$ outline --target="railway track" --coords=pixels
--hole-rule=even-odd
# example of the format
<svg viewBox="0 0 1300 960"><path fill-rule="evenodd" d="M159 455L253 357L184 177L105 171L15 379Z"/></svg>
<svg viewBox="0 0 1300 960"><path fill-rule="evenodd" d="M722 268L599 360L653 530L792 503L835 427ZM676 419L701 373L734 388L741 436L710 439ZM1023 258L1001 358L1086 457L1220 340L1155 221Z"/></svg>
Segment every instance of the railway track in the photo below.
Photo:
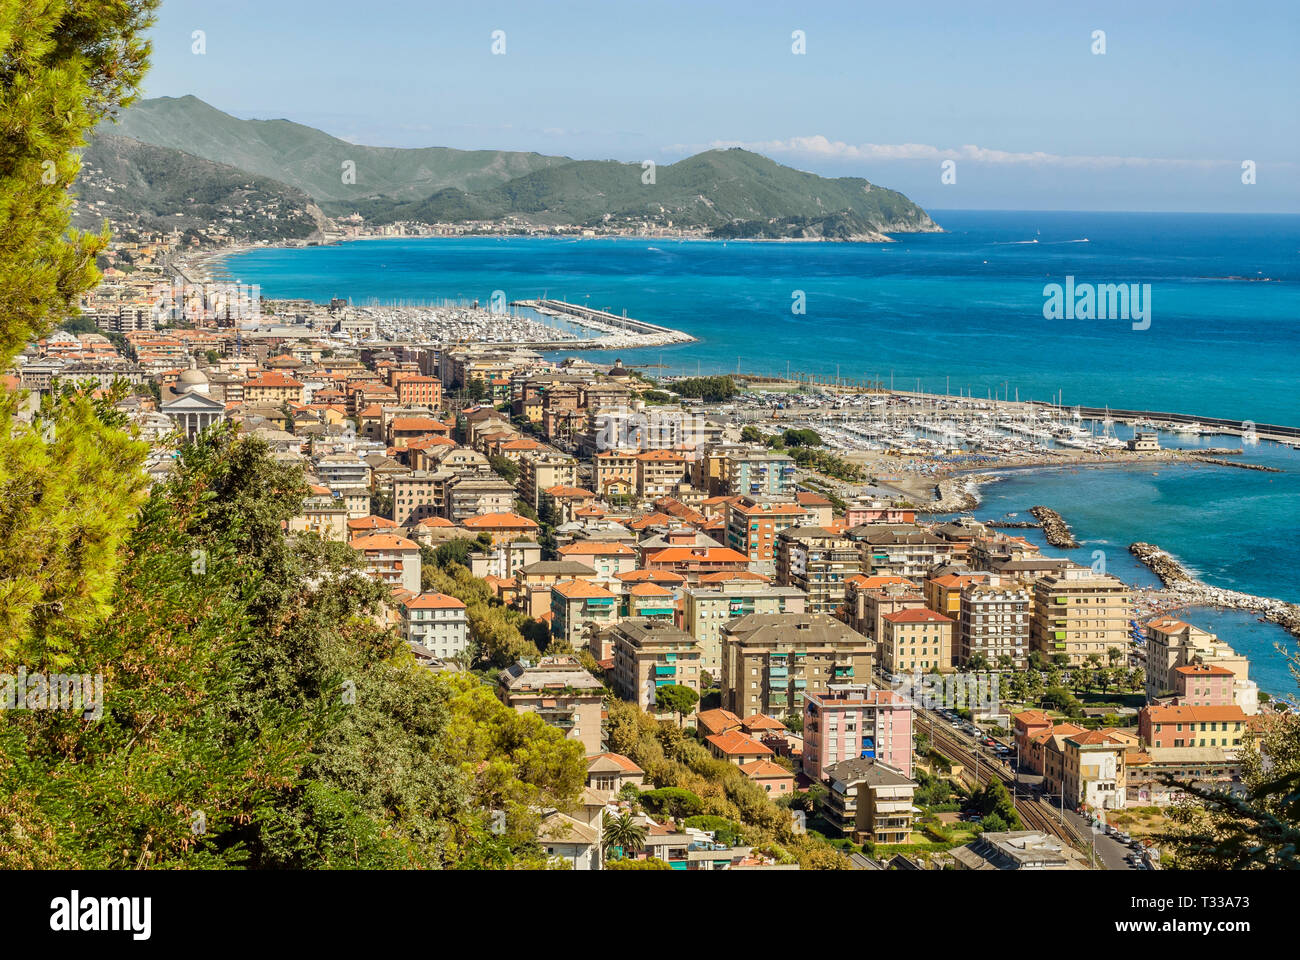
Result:
<svg viewBox="0 0 1300 960"><path fill-rule="evenodd" d="M1088 841L1080 835L1068 821L1064 823L1053 815L1053 810L1034 797L1016 796L1014 775L1008 765L998 759L977 754L976 749L955 734L938 718L926 718L934 721L919 729L927 733L934 748L942 755L964 766L981 786L997 778L1013 792L1017 813L1028 828L1050 834L1079 849L1086 849Z"/></svg>

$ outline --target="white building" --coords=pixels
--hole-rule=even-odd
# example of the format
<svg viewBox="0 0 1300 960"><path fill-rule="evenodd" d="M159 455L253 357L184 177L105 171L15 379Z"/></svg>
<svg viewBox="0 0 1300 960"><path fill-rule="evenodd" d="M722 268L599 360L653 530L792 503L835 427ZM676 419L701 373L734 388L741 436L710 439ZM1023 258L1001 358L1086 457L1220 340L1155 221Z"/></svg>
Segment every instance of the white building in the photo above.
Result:
<svg viewBox="0 0 1300 960"><path fill-rule="evenodd" d="M407 642L419 644L441 659L452 659L462 654L468 649L469 635L466 605L457 598L441 593L430 592L415 595L402 602L402 630Z"/></svg>

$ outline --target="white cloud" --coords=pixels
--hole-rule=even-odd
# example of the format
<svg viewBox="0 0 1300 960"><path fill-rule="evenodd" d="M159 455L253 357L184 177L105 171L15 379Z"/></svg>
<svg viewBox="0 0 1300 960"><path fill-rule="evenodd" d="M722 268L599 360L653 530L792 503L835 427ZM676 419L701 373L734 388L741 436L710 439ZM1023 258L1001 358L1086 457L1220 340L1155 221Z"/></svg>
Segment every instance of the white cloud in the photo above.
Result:
<svg viewBox="0 0 1300 960"><path fill-rule="evenodd" d="M763 141L714 141L704 146L676 145L669 149L676 152L691 153L704 149L740 147L760 153L797 156L822 159L931 161L954 160L1001 165L1015 164L1093 168L1148 167L1176 166L1183 167L1213 167L1223 165L1226 161L1191 159L1133 157L1102 155L1063 155L1044 152L1014 152L969 145L954 148L915 143L893 144L852 144L816 135Z"/></svg>

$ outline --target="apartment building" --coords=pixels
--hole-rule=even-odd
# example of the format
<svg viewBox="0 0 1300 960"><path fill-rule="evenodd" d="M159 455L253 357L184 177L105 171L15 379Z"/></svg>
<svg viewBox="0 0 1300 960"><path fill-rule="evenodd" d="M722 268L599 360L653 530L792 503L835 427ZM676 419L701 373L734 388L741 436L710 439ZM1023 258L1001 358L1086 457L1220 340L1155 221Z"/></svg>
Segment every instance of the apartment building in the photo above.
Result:
<svg viewBox="0 0 1300 960"><path fill-rule="evenodd" d="M602 752L601 715L605 691L603 685L584 669L576 657L568 656L542 657L536 664L520 661L498 673L497 693L503 703L520 713L533 713L549 725L561 730L567 738L579 741L588 757Z"/></svg>
<svg viewBox="0 0 1300 960"><path fill-rule="evenodd" d="M301 404L304 400L303 383L281 373L275 372L263 372L244 382L243 393L245 403L265 403L276 405L287 403Z"/></svg>
<svg viewBox="0 0 1300 960"><path fill-rule="evenodd" d="M635 489L637 476L637 462L635 452L607 450L596 453L592 458L593 474L593 487L596 493L602 497L618 496L624 489ZM611 488L620 492L611 495Z"/></svg>
<svg viewBox="0 0 1300 960"><path fill-rule="evenodd" d="M398 587L413 594L420 593L421 565L419 545L404 537L391 534L373 534L353 538L349 544L362 555L371 576L391 587Z"/></svg>
<svg viewBox="0 0 1300 960"><path fill-rule="evenodd" d="M546 489L559 486L575 487L577 483L577 461L572 457L552 451L522 456L519 461L520 471L518 480L519 496L536 510L541 506L542 494Z"/></svg>
<svg viewBox="0 0 1300 960"><path fill-rule="evenodd" d="M779 717L802 713L806 694L823 692L833 683L871 677L877 644L826 614L788 613L784 614L750 614L722 627L722 707L742 716L757 714Z"/></svg>
<svg viewBox="0 0 1300 960"><path fill-rule="evenodd" d="M845 603L847 580L860 572L860 561L857 547L848 537L817 526L793 526L780 531L777 536L775 561L777 582L803 590L808 596L808 612L836 614Z"/></svg>
<svg viewBox="0 0 1300 960"><path fill-rule="evenodd" d="M911 701L896 691L876 689L866 684L830 684L825 692L808 694L805 698L802 733L803 741L802 770L814 783L824 779L827 767L846 759L862 757L882 760L908 777L912 776L913 712Z"/></svg>
<svg viewBox="0 0 1300 960"><path fill-rule="evenodd" d="M401 602L402 632L407 642L421 645L439 659L450 659L462 656L468 651L469 633L466 605L457 598L437 592L427 592L408 597Z"/></svg>
<svg viewBox="0 0 1300 960"><path fill-rule="evenodd" d="M662 718L670 718L670 713L662 708L656 709L656 691L659 687L671 685L687 686L699 693L701 668L699 647L693 637L671 624L662 621L633 618L623 621L609 628L613 641L614 668L612 674L614 689L619 696L655 713Z"/></svg>
<svg viewBox="0 0 1300 960"><path fill-rule="evenodd" d="M1014 581L1004 584L997 576L982 580L973 580L962 587L959 594L960 616L955 654L957 664L965 665L981 655L989 666L997 667L1003 662L1002 658L1009 657L1015 670L1027 669L1032 615L1032 597L1028 589Z"/></svg>
<svg viewBox="0 0 1300 960"><path fill-rule="evenodd" d="M636 494L643 499L674 495L685 480L688 462L685 456L670 450L647 450L635 455L636 469Z"/></svg>
<svg viewBox="0 0 1300 960"><path fill-rule="evenodd" d="M1249 661L1214 634L1166 615L1147 623L1146 664L1146 695L1149 702L1163 696L1175 694L1178 682L1176 671L1179 667L1200 664L1219 666L1233 673L1233 701L1249 715L1258 713L1258 687L1249 677Z"/></svg>
<svg viewBox="0 0 1300 960"><path fill-rule="evenodd" d="M926 604L924 598L911 582L903 578L859 577L847 580L846 597L847 623L855 630L877 641L883 636L883 616L900 610L924 608Z"/></svg>
<svg viewBox="0 0 1300 960"><path fill-rule="evenodd" d="M1032 648L1049 658L1064 655L1071 666L1084 664L1090 654L1099 654L1105 661L1108 649L1116 649L1125 654L1130 650L1129 621L1133 615L1133 601L1131 589L1115 576L1092 573L1088 567L1070 567L1057 574L1047 574L1035 582L1030 636Z"/></svg>
<svg viewBox="0 0 1300 960"><path fill-rule="evenodd" d="M858 844L865 841L881 844L901 844L909 841L913 822L913 801L916 783L899 770L878 759L861 757L841 761L826 768L825 776L830 788L823 801L822 811L827 820L843 834Z"/></svg>
<svg viewBox="0 0 1300 960"><path fill-rule="evenodd" d="M616 622L619 615L618 596L597 583L581 580L558 581L551 586L551 635L575 647L581 646L584 640L584 631L589 623L601 629Z"/></svg>
<svg viewBox="0 0 1300 960"><path fill-rule="evenodd" d="M926 579L921 586L926 606L949 617L959 623L961 619L961 589L971 583L987 582L990 576L986 573L949 573L943 575Z"/></svg>
<svg viewBox="0 0 1300 960"><path fill-rule="evenodd" d="M743 452L733 451L728 453L726 459L726 493L731 496L760 496L785 497L790 495L793 489L796 466L792 457L784 453L777 453L761 448L751 448Z"/></svg>
<svg viewBox="0 0 1300 960"><path fill-rule="evenodd" d="M1151 747L1219 747L1235 758L1242 745L1247 731L1248 717L1239 706L1162 706L1148 705L1139 712L1139 735L1143 743Z"/></svg>
<svg viewBox="0 0 1300 960"><path fill-rule="evenodd" d="M393 482L393 500L394 520L401 526L431 517L442 516L445 509L445 495L447 482L454 474L442 471L434 472L418 470L403 476L395 478Z"/></svg>
<svg viewBox="0 0 1300 960"><path fill-rule="evenodd" d="M445 491L445 516L454 523L463 523L466 519L477 515L511 513L514 507L515 491L513 486L499 477L479 474L457 474L447 481Z"/></svg>
<svg viewBox="0 0 1300 960"><path fill-rule="evenodd" d="M682 627L695 638L700 647L702 668L714 678L721 676L721 627L733 620L753 614L806 613L806 595L796 588L771 585L763 580L729 579L688 588L683 591Z"/></svg>
<svg viewBox="0 0 1300 960"><path fill-rule="evenodd" d="M1197 663L1176 667L1173 671L1173 690L1177 705L1200 706L1228 706L1235 705L1234 692L1235 674L1229 669L1218 664Z"/></svg>
<svg viewBox="0 0 1300 960"><path fill-rule="evenodd" d="M850 528L847 534L858 544L862 572L872 576L900 576L919 582L927 578L934 568L948 562L954 553L954 543L914 526L904 524L871 523Z"/></svg>
<svg viewBox="0 0 1300 960"><path fill-rule="evenodd" d="M422 406L437 410L442 404L442 384L436 377L414 376L402 376L394 385L397 392L398 403L403 406Z"/></svg>
<svg viewBox="0 0 1300 960"><path fill-rule="evenodd" d="M751 570L769 574L775 572L775 541L780 532L801 522L803 518L803 510L797 503L762 500L747 496L742 496L726 505L726 546L746 555Z"/></svg>
<svg viewBox="0 0 1300 960"><path fill-rule="evenodd" d="M561 559L574 561L589 566L596 574L599 581L611 586L617 584L619 575L630 572L637 569L637 553L633 548L619 541L608 541L586 540L574 542L558 549L558 554Z"/></svg>
<svg viewBox="0 0 1300 960"><path fill-rule="evenodd" d="M1131 738L1118 736L1115 731L1095 730L1069 735L1064 740L1063 794L1065 802L1077 810L1112 810L1125 808L1127 801L1127 787L1125 757Z"/></svg>
<svg viewBox="0 0 1300 960"><path fill-rule="evenodd" d="M924 607L899 610L882 615L878 654L883 672L888 677L919 672L928 674L933 668L945 672L952 670L952 642L954 623L950 618Z"/></svg>

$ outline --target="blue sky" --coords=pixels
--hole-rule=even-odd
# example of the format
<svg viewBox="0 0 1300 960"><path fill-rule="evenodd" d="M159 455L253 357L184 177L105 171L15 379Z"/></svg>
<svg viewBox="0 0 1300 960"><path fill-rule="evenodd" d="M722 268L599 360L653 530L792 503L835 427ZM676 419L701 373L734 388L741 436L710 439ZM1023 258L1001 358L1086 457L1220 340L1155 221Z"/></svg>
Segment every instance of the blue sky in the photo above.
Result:
<svg viewBox="0 0 1300 960"><path fill-rule="evenodd" d="M518 149L590 159L669 162L711 146L743 144L796 167L829 176L862 175L932 208L1300 212L1300 4L1292 0L1243 4L1129 0L1123 3L1003 2L662 2L472 2L300 0L163 0L146 96L195 95L236 116L293 119L355 142L378 145ZM505 32L505 55L492 55L492 33ZM1245 159L1256 164L1256 184L1241 183ZM194 30L205 31L206 54L192 53ZM805 32L806 54L791 52L794 30ZM943 161L955 162L955 183L941 183ZM1095 30L1105 31L1105 55L1092 53Z"/></svg>

